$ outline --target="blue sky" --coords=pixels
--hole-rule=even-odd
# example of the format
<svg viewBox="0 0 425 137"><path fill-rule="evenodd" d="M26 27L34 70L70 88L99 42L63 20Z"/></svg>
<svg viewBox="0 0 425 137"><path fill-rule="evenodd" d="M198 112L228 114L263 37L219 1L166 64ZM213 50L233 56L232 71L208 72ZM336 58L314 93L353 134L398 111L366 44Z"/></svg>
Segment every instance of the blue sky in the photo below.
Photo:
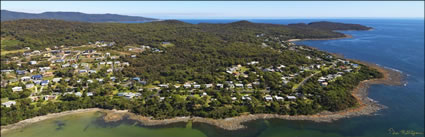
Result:
<svg viewBox="0 0 425 137"><path fill-rule="evenodd" d="M128 1L124 2L104 1L68 1L64 2L42 1L25 2L21 1L14 2L10 1L1 1L1 9L24 12L37 13L48 11L75 11L87 13L110 13L158 18L163 19L258 19L301 18L424 18L424 1L408 1L404 2L396 1L392 2L386 1L377 2L367 1L349 2L349 1L319 2L306 1L302 2L286 1L263 2L253 1L233 1L229 2L223 1L218 1L214 2L208 1L164 1L160 2L140 1Z"/></svg>

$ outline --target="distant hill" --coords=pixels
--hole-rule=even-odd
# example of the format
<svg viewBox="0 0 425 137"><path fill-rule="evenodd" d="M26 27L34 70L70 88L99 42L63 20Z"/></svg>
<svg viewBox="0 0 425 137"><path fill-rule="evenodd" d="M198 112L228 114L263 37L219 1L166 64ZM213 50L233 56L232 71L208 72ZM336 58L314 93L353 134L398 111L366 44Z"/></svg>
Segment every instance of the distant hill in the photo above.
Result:
<svg viewBox="0 0 425 137"><path fill-rule="evenodd" d="M69 21L90 22L110 22L131 21L150 21L159 20L157 19L149 18L133 16L120 15L116 14L88 14L77 12L46 12L38 14L19 12L10 11L6 10L1 10L1 21L5 21L21 19L53 19Z"/></svg>
<svg viewBox="0 0 425 137"><path fill-rule="evenodd" d="M303 23L292 24L288 24L288 26L295 27L301 27L305 28L308 27L320 29L335 30L369 30L373 28L365 26L358 24L349 24L343 23L331 22L325 21L321 21L319 22L312 22L307 24Z"/></svg>

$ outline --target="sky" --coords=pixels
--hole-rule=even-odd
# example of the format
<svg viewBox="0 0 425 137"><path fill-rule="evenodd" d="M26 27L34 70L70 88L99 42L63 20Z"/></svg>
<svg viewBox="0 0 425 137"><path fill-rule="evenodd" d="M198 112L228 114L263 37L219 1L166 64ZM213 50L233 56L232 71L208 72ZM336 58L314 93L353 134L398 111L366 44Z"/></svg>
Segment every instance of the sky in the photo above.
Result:
<svg viewBox="0 0 425 137"><path fill-rule="evenodd" d="M291 18L295 19L306 18L424 18L424 1L359 1L355 2L351 1L337 1L327 2L301 1L297 2L291 1L209 1L126 1L124 2L110 1L22 1L1 1L1 9L23 12L38 13L49 11L68 11L88 13L100 13L98 14L108 13L148 17L163 19L282 19Z"/></svg>

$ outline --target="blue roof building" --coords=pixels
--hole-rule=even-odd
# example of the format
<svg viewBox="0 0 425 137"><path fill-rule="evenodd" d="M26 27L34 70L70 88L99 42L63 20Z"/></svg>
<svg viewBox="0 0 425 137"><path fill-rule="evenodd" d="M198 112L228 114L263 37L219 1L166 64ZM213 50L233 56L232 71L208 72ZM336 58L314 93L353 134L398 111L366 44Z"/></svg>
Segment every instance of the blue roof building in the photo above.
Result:
<svg viewBox="0 0 425 137"><path fill-rule="evenodd" d="M40 80L44 77L41 75L33 75L31 78L35 80Z"/></svg>

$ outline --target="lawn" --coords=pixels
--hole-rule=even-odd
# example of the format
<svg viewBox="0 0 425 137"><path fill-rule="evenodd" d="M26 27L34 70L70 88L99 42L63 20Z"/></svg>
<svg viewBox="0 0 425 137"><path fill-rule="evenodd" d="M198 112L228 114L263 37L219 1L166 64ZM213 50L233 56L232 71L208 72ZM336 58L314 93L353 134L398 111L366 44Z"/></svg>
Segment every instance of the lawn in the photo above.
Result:
<svg viewBox="0 0 425 137"><path fill-rule="evenodd" d="M22 53L28 50L26 49L12 50L6 50L2 49L1 52L1 54L2 56L7 54L16 53L22 52ZM3 48L3 45L2 46Z"/></svg>

